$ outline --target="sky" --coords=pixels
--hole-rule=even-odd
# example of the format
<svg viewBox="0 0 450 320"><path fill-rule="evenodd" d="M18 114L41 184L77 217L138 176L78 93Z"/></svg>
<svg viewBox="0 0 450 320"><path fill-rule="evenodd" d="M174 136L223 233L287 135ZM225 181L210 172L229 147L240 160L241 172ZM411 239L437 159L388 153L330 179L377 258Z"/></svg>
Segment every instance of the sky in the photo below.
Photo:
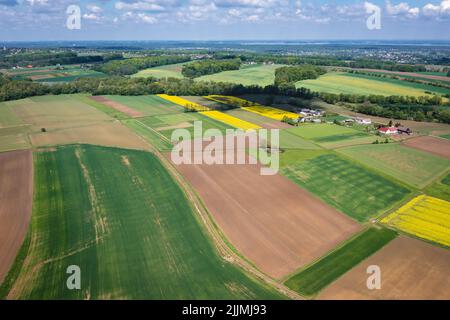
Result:
<svg viewBox="0 0 450 320"><path fill-rule="evenodd" d="M373 0L369 1L347 0L335 1L323 0L150 0L0 0L0 41L87 40L362 40L450 40L450 0ZM379 28L367 27L367 19L374 15ZM67 21L74 22L79 17L79 28L71 29L67 27ZM66 12L71 5L79 6L80 14L75 11Z"/></svg>

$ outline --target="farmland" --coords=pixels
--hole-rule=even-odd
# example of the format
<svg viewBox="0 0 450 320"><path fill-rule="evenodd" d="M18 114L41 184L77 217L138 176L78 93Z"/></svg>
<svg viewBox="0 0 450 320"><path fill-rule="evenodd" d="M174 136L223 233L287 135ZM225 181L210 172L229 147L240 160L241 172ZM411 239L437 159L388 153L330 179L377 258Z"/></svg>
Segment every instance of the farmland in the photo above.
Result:
<svg viewBox="0 0 450 320"><path fill-rule="evenodd" d="M403 236L399 236L373 255L348 272L319 294L318 299L355 299L359 300L376 299L390 300L407 299L429 299L434 300L439 299L450 300L450 292L448 288L450 284L450 276L448 270L450 262L450 251L442 248L436 247L422 241ZM382 271L382 284L380 290L369 290L366 284L368 276L367 268L372 265L378 265Z"/></svg>
<svg viewBox="0 0 450 320"><path fill-rule="evenodd" d="M105 77L106 75L100 72L84 68L82 68L78 65L68 65L66 66L57 67L39 68L30 68L11 70L6 70L3 72L10 76L14 79L26 79L38 82L68 82L73 81L79 78L92 77Z"/></svg>
<svg viewBox="0 0 450 320"><path fill-rule="evenodd" d="M67 146L58 148L54 151L38 152L35 156L36 171L35 182L36 189L28 248L25 259L17 261L0 291L6 297L12 299L175 299L226 299L281 298L277 294L246 276L232 265L220 259L201 227L183 193L155 156L147 152L91 146ZM83 290L70 291L65 288L66 268L70 265L78 265L83 272L82 283Z"/></svg>
<svg viewBox="0 0 450 320"><path fill-rule="evenodd" d="M429 152L436 155L450 159L450 141L443 139L428 136L416 137L418 138L409 139L403 142L403 145L414 148L420 150Z"/></svg>
<svg viewBox="0 0 450 320"><path fill-rule="evenodd" d="M12 265L24 239L28 229L28 224L30 220L33 195L33 173L32 154L31 150L26 150L22 151L17 151L0 153L0 222L0 255L2 258L0 261L0 284L1 284Z"/></svg>
<svg viewBox="0 0 450 320"><path fill-rule="evenodd" d="M396 237L396 233L388 229L380 228L369 228L348 241L344 244L311 265L305 268L287 280L285 284L292 289L307 296L313 296L365 259L377 251L391 241Z"/></svg>
<svg viewBox="0 0 450 320"><path fill-rule="evenodd" d="M283 161L284 154L282 154L281 162L285 165L281 168L281 173L299 185L317 196L332 206L356 220L363 222L370 218L378 215L391 207L403 199L410 193L409 189L390 180L351 161L345 159L333 153L324 153L319 151L316 156L313 152L304 159L298 154L290 159L290 161Z"/></svg>
<svg viewBox="0 0 450 320"><path fill-rule="evenodd" d="M405 232L427 240L433 241L440 244L450 247L450 202L435 198L423 195L420 195L409 202L394 212L383 218L382 222L399 229Z"/></svg>
<svg viewBox="0 0 450 320"><path fill-rule="evenodd" d="M425 189L425 193L428 195L441 199L445 200L450 202L450 174L447 174L442 180L438 181L437 181Z"/></svg>
<svg viewBox="0 0 450 320"><path fill-rule="evenodd" d="M246 85L258 85L265 86L273 84L275 79L275 70L283 65L275 65L261 65L247 66L237 70L220 72L220 73L210 75L202 76L195 80L202 81L207 81L226 82L239 84Z"/></svg>
<svg viewBox="0 0 450 320"><path fill-rule="evenodd" d="M379 78L367 76L366 78L352 74L340 73L328 73L315 80L305 80L297 83L296 86L307 88L313 91L339 94L378 95L388 96L393 95L413 96L416 97L428 95L424 92L426 91L436 92L436 88L440 92L439 88L424 86L398 80L382 79L381 81Z"/></svg>
<svg viewBox="0 0 450 320"><path fill-rule="evenodd" d="M360 226L355 222L319 200L287 179L279 175L265 176L260 175L260 165L187 165L183 164L176 167L198 193L220 228L236 249L252 262L260 270L274 278L281 278L316 259L359 230Z"/></svg>
<svg viewBox="0 0 450 320"><path fill-rule="evenodd" d="M338 149L338 152L350 157L378 171L391 176L410 185L418 188L422 188L429 184L445 172L450 164L449 160L421 151L399 145L400 144L390 143L392 144L355 146L351 147Z"/></svg>
<svg viewBox="0 0 450 320"><path fill-rule="evenodd" d="M181 72L183 65L187 64L185 63L179 63L177 64L173 64L160 66L146 69L142 70L137 73L132 76L134 77L145 77L166 78L183 78L183 76Z"/></svg>

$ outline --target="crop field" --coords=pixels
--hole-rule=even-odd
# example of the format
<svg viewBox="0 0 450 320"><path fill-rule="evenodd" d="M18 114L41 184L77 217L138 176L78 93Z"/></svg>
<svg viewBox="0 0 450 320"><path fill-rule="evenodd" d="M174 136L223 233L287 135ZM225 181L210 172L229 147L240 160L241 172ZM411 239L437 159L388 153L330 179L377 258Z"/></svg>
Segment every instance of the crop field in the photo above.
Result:
<svg viewBox="0 0 450 320"><path fill-rule="evenodd" d="M306 80L296 83L296 87L304 87L316 92L323 92L339 94L378 95L388 96L395 95L413 96L417 97L426 95L427 88L419 88L409 85L411 83L397 80L399 83L392 83L383 80L390 80L388 79L381 79L374 77L370 77L367 79L361 77L357 77L352 74L334 73L328 73L314 80Z"/></svg>
<svg viewBox="0 0 450 320"><path fill-rule="evenodd" d="M434 300L439 299L446 300L450 299L450 273L449 269L450 261L450 250L437 247L423 241L403 236L399 236L373 255L356 266L320 293L317 299L342 299L357 300L380 299L386 300L411 299L429 299ZM379 266L381 271L381 288L377 290L369 290L366 285L368 277L367 268L373 265Z"/></svg>
<svg viewBox="0 0 450 320"><path fill-rule="evenodd" d="M361 166L354 162L345 159L332 153L324 153L320 150L316 156L314 152L305 153L306 157L302 159L300 152L290 158L291 161L283 160L284 154L281 155L281 162L285 165L280 169L281 173L303 188L304 188L347 215L358 221L363 222L384 212L410 194L410 190Z"/></svg>
<svg viewBox="0 0 450 320"><path fill-rule="evenodd" d="M199 194L220 228L236 249L257 266L260 270L273 277L279 279L293 272L303 265L310 263L362 228L358 224L280 175L262 176L260 172L261 165L209 165L205 164L195 165L182 164L176 167Z"/></svg>
<svg viewBox="0 0 450 320"><path fill-rule="evenodd" d="M195 79L201 81L207 81L224 82L240 84L245 85L258 85L262 86L273 85L275 78L275 70L284 65L263 65L247 66L237 70L226 71L214 74L203 76Z"/></svg>
<svg viewBox="0 0 450 320"><path fill-rule="evenodd" d="M300 137L311 140L324 147L330 149L352 145L365 144L370 144L380 138L361 131L346 127L333 124L306 124L286 130L289 132Z"/></svg>
<svg viewBox="0 0 450 320"><path fill-rule="evenodd" d="M450 140L450 134L444 134L446 135L441 135L442 138L446 138L444 139Z"/></svg>
<svg viewBox="0 0 450 320"><path fill-rule="evenodd" d="M178 96L173 96L165 94L158 94L157 96L161 98L171 102L177 105L187 108L191 108L196 110L197 111L205 111L209 110L208 108L204 106L189 100L183 98Z"/></svg>
<svg viewBox="0 0 450 320"><path fill-rule="evenodd" d="M277 293L245 275L238 269L218 256L211 241L205 234L184 194L155 156L146 152L91 146L67 146L58 148L54 151L38 152L35 158L36 173L35 180L36 191L30 232L26 246L21 251L22 259L18 259L0 289L1 296L11 299L232 299L281 298ZM67 277L66 268L71 265L78 265L82 271L82 290L67 290L65 286Z"/></svg>
<svg viewBox="0 0 450 320"><path fill-rule="evenodd" d="M426 136L409 139L403 142L402 144L409 147L428 152L445 158L450 159L450 141L443 139L434 137Z"/></svg>
<svg viewBox="0 0 450 320"><path fill-rule="evenodd" d="M424 195L420 195L409 202L394 212L385 217L381 221L384 223L392 226L400 230L418 237L425 239L450 247L450 202Z"/></svg>
<svg viewBox="0 0 450 320"><path fill-rule="evenodd" d="M126 106L137 112L139 112L141 116L149 116L158 115L179 113L183 111L183 108L174 103L167 100L159 97L155 95L135 96L116 96L105 96L105 98L116 102Z"/></svg>
<svg viewBox="0 0 450 320"><path fill-rule="evenodd" d="M285 283L291 289L307 296L314 296L334 281L368 257L375 253L391 241L397 236L396 232L384 228L372 227L359 234L311 265L305 268L287 280Z"/></svg>
<svg viewBox="0 0 450 320"><path fill-rule="evenodd" d="M44 96L18 100L13 104L8 104L10 110L22 124L14 127L0 129L0 141L6 142L0 146L1 150L23 149L30 146L46 146L58 144L85 143L139 149L148 149L148 145L119 122L116 122L107 115L86 102L87 96L83 95L61 95L59 96Z"/></svg>
<svg viewBox="0 0 450 320"><path fill-rule="evenodd" d="M405 147L395 143L389 144L356 146L338 149L339 152L383 173L391 176L410 185L418 188L422 188L431 183L446 171L449 167L450 161L444 158L439 157L426 152L413 149L414 148Z"/></svg>
<svg viewBox="0 0 450 320"><path fill-rule="evenodd" d="M143 70L140 71L132 76L133 77L152 77L160 79L161 78L184 78L184 77L181 72L182 70L183 65L187 64L187 62L183 63L182 63L166 65L150 68Z"/></svg>
<svg viewBox="0 0 450 320"><path fill-rule="evenodd" d="M249 112L244 110L240 108L224 111L223 112L232 116L254 124L266 129L283 129L292 128L292 126L286 123L285 123L264 117L255 113Z"/></svg>
<svg viewBox="0 0 450 320"><path fill-rule="evenodd" d="M69 82L75 80L79 78L90 77L105 77L106 75L100 72L88 69L84 69L77 65L69 65L61 67L64 69L59 69L55 67L35 68L30 68L11 70L6 70L5 73L9 75L14 79L27 79L32 80L38 82Z"/></svg>
<svg viewBox="0 0 450 320"><path fill-rule="evenodd" d="M256 130L262 128L259 126L248 122L232 116L228 114L218 111L205 111L199 113L205 116L218 121L235 128L245 130Z"/></svg>
<svg viewBox="0 0 450 320"><path fill-rule="evenodd" d="M26 235L31 215L32 202L33 198L33 168L32 153L31 150L4 152L0 153L0 234L0 285L11 267Z"/></svg>
<svg viewBox="0 0 450 320"><path fill-rule="evenodd" d="M425 189L425 193L428 195L441 199L445 200L450 202L450 174L448 174L440 181L438 181L434 183L430 186Z"/></svg>

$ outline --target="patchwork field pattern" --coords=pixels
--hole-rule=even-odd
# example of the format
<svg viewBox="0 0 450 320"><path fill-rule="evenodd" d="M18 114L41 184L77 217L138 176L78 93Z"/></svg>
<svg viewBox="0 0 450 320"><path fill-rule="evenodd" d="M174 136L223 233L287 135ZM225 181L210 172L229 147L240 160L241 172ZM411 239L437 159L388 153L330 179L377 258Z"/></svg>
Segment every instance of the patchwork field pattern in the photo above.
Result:
<svg viewBox="0 0 450 320"><path fill-rule="evenodd" d="M91 146L65 146L53 151L36 153L36 190L29 241L21 252L22 259L18 259L4 284L0 287L0 296L12 299L257 299L272 299L281 298L277 293L249 278L233 265L220 258L199 223L183 192L156 157L146 152ZM67 290L66 285L67 276L66 269L69 265L78 265L82 271L81 290Z"/></svg>
<svg viewBox="0 0 450 320"><path fill-rule="evenodd" d="M292 128L292 126L286 123L268 118L255 113L249 112L239 108L228 110L223 112L232 116L240 119L257 125L263 128L268 129L285 129Z"/></svg>
<svg viewBox="0 0 450 320"><path fill-rule="evenodd" d="M382 213L407 196L410 192L410 190L355 163L342 158L334 154L321 154L315 157L314 152L304 160L297 160L294 156L291 163L284 162L285 166L281 168L281 173L302 187L306 189L334 207L356 220L363 222ZM281 160L283 164L283 153Z"/></svg>
<svg viewBox="0 0 450 320"><path fill-rule="evenodd" d="M448 175L441 181L438 181L434 183L430 186L425 189L425 193L428 195L441 199L445 200L450 202L450 174L446 174Z"/></svg>
<svg viewBox="0 0 450 320"><path fill-rule="evenodd" d="M450 163L448 159L436 156L426 152L417 150L394 143L379 145L367 145L336 149L341 153L354 159L385 174L389 175L412 186L419 188L423 188L448 170Z"/></svg>
<svg viewBox="0 0 450 320"><path fill-rule="evenodd" d="M365 259L377 251L395 238L397 234L393 231L383 228L369 228L363 232L311 265L302 270L298 273L287 280L285 283L288 287L302 294L309 296L313 296Z"/></svg>
<svg viewBox="0 0 450 320"><path fill-rule="evenodd" d="M35 81L40 82L68 82L73 81L79 78L92 77L105 77L106 75L100 72L88 69L84 69L77 65L65 65L62 70L54 67L28 68L12 70L3 71L14 79L26 79Z"/></svg>
<svg viewBox="0 0 450 320"><path fill-rule="evenodd" d="M208 108L199 104L180 97L178 96L173 96L165 94L158 94L157 96L161 98L181 106L187 108L191 108L196 110L197 111L205 111L209 110Z"/></svg>
<svg viewBox="0 0 450 320"><path fill-rule="evenodd" d="M450 247L450 202L424 195L420 195L409 202L393 213L390 214L381 220L381 221L407 233L412 234L418 237L432 241Z"/></svg>
<svg viewBox="0 0 450 320"><path fill-rule="evenodd" d="M450 141L444 139L428 136L419 137L410 139L403 142L402 144L409 147L424 151L429 152L436 155L450 159Z"/></svg>
<svg viewBox="0 0 450 320"><path fill-rule="evenodd" d="M262 128L259 126L229 115L225 113L218 111L205 111L200 113L205 116L226 124L238 129L247 130L256 130Z"/></svg>
<svg viewBox="0 0 450 320"><path fill-rule="evenodd" d="M116 95L112 96L104 96L106 98L126 106L139 113L143 116L148 116L169 114L173 114L182 112L183 108L165 99L161 98L156 95L134 96L119 96Z"/></svg>
<svg viewBox="0 0 450 320"><path fill-rule="evenodd" d="M140 71L132 76L133 77L152 77L160 79L161 78L184 78L184 77L181 72L183 66L187 63L177 63L179 64L174 64L166 65L150 68L143 70Z"/></svg>
<svg viewBox="0 0 450 320"><path fill-rule="evenodd" d="M438 247L419 240L403 236L399 236L384 247L341 277L331 285L320 293L318 299L383 299L387 300L394 299L429 299L434 300L439 299L450 300L450 293L448 289L450 285L450 250ZM368 277L367 268L372 265L378 265L382 272L381 290L369 290L366 283Z"/></svg>

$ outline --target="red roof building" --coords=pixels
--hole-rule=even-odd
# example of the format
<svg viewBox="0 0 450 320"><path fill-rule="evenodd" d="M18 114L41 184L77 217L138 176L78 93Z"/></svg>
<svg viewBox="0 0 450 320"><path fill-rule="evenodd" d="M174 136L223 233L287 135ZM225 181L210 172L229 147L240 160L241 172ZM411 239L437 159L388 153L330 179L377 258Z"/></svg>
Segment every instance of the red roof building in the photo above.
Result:
<svg viewBox="0 0 450 320"><path fill-rule="evenodd" d="M393 134L397 134L398 132L397 128L393 127L383 127L378 130L379 133L387 135Z"/></svg>

